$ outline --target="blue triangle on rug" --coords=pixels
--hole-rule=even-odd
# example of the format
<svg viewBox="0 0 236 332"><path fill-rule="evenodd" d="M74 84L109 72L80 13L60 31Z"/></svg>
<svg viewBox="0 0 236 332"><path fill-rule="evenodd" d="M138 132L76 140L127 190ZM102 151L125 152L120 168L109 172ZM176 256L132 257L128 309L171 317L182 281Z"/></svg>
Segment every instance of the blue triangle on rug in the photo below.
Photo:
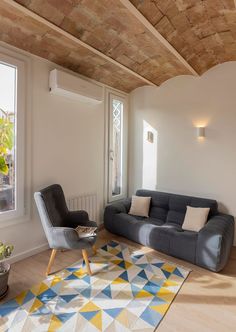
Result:
<svg viewBox="0 0 236 332"><path fill-rule="evenodd" d="M124 260L122 261L117 265L119 266L125 269L126 269Z"/></svg>
<svg viewBox="0 0 236 332"><path fill-rule="evenodd" d="M155 296L149 304L149 308L151 306L156 306L168 303L168 301L166 301L161 298L157 296Z"/></svg>
<svg viewBox="0 0 236 332"><path fill-rule="evenodd" d="M141 318L148 323L154 327L159 323L162 318L162 315L148 307L147 307L141 315Z"/></svg>
<svg viewBox="0 0 236 332"><path fill-rule="evenodd" d="M102 293L108 297L108 298L112 298L111 289L110 285L108 285L104 290L103 288Z"/></svg>
<svg viewBox="0 0 236 332"><path fill-rule="evenodd" d="M150 264L153 265L159 268L160 268L165 264L162 262L158 262L160 263L154 263Z"/></svg>
<svg viewBox="0 0 236 332"><path fill-rule="evenodd" d="M137 266L143 269L145 269L150 265L148 263L144 263L142 264L136 264Z"/></svg>
<svg viewBox="0 0 236 332"><path fill-rule="evenodd" d="M181 273L177 267L176 267L174 271L173 270L173 274L174 274L183 278L185 277L181 274Z"/></svg>
<svg viewBox="0 0 236 332"><path fill-rule="evenodd" d="M165 270L161 269L161 270L167 279L168 279L171 274L171 273Z"/></svg>
<svg viewBox="0 0 236 332"><path fill-rule="evenodd" d="M3 317L9 314L13 311L18 308L19 304L13 299L14 300L11 300L7 302L2 304L1 306L0 317Z"/></svg>
<svg viewBox="0 0 236 332"><path fill-rule="evenodd" d="M128 276L127 271L125 271L118 277L120 278L128 282L129 282L129 280Z"/></svg>
<svg viewBox="0 0 236 332"><path fill-rule="evenodd" d="M83 317L89 321L91 320L89 319L91 319L100 311L98 310L94 310L96 311L81 312L79 312Z"/></svg>
<svg viewBox="0 0 236 332"><path fill-rule="evenodd" d="M48 302L57 296L57 294L50 289L48 289L36 297L41 301L41 302L46 303Z"/></svg>
<svg viewBox="0 0 236 332"><path fill-rule="evenodd" d="M86 276L82 278L82 280L88 283L89 285L91 281L91 280L90 276L86 275L84 275Z"/></svg>
<svg viewBox="0 0 236 332"><path fill-rule="evenodd" d="M122 252L119 252L116 256L122 259L123 261L124 258Z"/></svg>
<svg viewBox="0 0 236 332"><path fill-rule="evenodd" d="M93 290L89 287L85 289L81 292L81 296L82 294L85 298L90 299L91 297L91 290Z"/></svg>
<svg viewBox="0 0 236 332"><path fill-rule="evenodd" d="M133 258L137 259L137 260L144 256L143 254L136 254L138 255L133 255Z"/></svg>
<svg viewBox="0 0 236 332"><path fill-rule="evenodd" d="M161 287L150 281L149 280L143 288L145 290L151 294L155 296L160 289Z"/></svg>
<svg viewBox="0 0 236 332"><path fill-rule="evenodd" d="M75 312L71 312L69 313L57 314L56 316L60 321L64 323L68 320L75 314L77 313Z"/></svg>
<svg viewBox="0 0 236 332"><path fill-rule="evenodd" d="M114 308L110 309L104 309L103 311L105 312L113 318L116 318L123 309L124 308Z"/></svg>
<svg viewBox="0 0 236 332"><path fill-rule="evenodd" d="M108 250L108 246L107 245L103 245L105 246L101 247L102 250L107 251L108 251L107 248Z"/></svg>
<svg viewBox="0 0 236 332"><path fill-rule="evenodd" d="M78 277L72 273L72 274L68 276L63 280L73 280L78 279Z"/></svg>
<svg viewBox="0 0 236 332"><path fill-rule="evenodd" d="M65 269L68 271L73 272L79 270L78 266L74 267L69 267Z"/></svg>
<svg viewBox="0 0 236 332"><path fill-rule="evenodd" d="M31 291L28 291L28 292L23 301L23 305L24 304L33 299L35 296Z"/></svg>
<svg viewBox="0 0 236 332"><path fill-rule="evenodd" d="M79 295L77 294L72 294L68 295L60 295L60 298L64 301L68 303L73 299Z"/></svg>
<svg viewBox="0 0 236 332"><path fill-rule="evenodd" d="M140 277L146 280L148 280L148 278L144 270L143 270L139 272L138 275Z"/></svg>

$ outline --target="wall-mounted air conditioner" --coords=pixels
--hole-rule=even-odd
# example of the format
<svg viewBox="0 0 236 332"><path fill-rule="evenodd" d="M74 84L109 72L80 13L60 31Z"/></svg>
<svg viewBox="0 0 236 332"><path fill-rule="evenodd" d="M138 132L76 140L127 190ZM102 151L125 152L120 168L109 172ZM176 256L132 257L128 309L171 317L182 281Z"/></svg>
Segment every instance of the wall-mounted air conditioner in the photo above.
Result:
<svg viewBox="0 0 236 332"><path fill-rule="evenodd" d="M78 100L85 102L88 102L96 104L103 102L103 88L97 84L93 83L59 70L55 69L50 72L49 79L49 83L50 93Z"/></svg>

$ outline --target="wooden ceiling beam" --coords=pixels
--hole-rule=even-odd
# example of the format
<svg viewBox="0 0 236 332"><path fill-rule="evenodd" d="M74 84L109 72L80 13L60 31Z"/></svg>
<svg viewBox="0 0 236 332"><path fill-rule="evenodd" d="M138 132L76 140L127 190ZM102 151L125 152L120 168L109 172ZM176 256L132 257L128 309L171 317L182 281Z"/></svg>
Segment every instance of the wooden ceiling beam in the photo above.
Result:
<svg viewBox="0 0 236 332"><path fill-rule="evenodd" d="M143 82L149 84L147 85L157 86L156 84L127 67L110 57L99 51L88 44L84 42L52 23L45 19L39 15L33 12L22 5L18 3L13 0L1 0L3 1L14 9L14 8L20 11L25 15L30 17L35 20L45 25L52 30L55 31L60 34L92 52L97 55L111 63L117 66L123 70L136 77L143 81Z"/></svg>
<svg viewBox="0 0 236 332"><path fill-rule="evenodd" d="M155 28L143 15L129 0L119 0L129 11L131 13L151 32L158 41L162 43L164 47L168 49L191 73L196 76L200 76L199 75L196 71L182 56Z"/></svg>

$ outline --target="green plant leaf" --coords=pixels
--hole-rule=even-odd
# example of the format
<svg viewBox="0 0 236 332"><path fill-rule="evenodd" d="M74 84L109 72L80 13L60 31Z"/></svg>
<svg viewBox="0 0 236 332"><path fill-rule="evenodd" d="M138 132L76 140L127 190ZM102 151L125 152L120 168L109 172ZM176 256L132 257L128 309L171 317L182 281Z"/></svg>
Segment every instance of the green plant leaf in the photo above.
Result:
<svg viewBox="0 0 236 332"><path fill-rule="evenodd" d="M14 248L13 245L5 245L2 243L0 243L0 260L2 260L6 258L10 257L10 255L11 255Z"/></svg>
<svg viewBox="0 0 236 332"><path fill-rule="evenodd" d="M5 157L1 156L0 157L0 172L5 175L7 175L9 170L9 169L6 163Z"/></svg>
<svg viewBox="0 0 236 332"><path fill-rule="evenodd" d="M1 115L0 120L0 173L7 175L9 171L7 163L7 157L10 151L13 149L14 145L14 124L11 119L14 119L14 113L10 113L6 112L0 108Z"/></svg>

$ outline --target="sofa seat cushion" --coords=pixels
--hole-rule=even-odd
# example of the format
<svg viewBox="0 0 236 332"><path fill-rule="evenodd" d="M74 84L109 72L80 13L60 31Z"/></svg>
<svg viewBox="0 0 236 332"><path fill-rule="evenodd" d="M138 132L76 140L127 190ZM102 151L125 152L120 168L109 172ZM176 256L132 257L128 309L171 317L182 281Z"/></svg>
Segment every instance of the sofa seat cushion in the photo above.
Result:
<svg viewBox="0 0 236 332"><path fill-rule="evenodd" d="M192 231L174 230L173 235L170 239L169 248L169 254L175 257L183 259L192 263L195 263L196 250L198 234L197 232Z"/></svg>
<svg viewBox="0 0 236 332"><path fill-rule="evenodd" d="M167 222L163 224L162 227L166 229L170 229L175 230L182 231L182 227L178 224Z"/></svg>
<svg viewBox="0 0 236 332"><path fill-rule="evenodd" d="M155 218L148 218L147 217L146 222L152 224L159 226L165 225L164 224L163 220Z"/></svg>
<svg viewBox="0 0 236 332"><path fill-rule="evenodd" d="M147 245L147 240L149 237L150 231L153 226L156 227L163 225L163 221L154 218L150 218L140 217L129 215L125 213L120 213L116 215L115 214L112 224L109 230L117 234L125 237L131 240L139 243L143 245Z"/></svg>
<svg viewBox="0 0 236 332"><path fill-rule="evenodd" d="M115 215L112 223L109 230L117 234L125 237L131 240L145 245L145 237L141 229L145 223L145 219L148 219L146 218L133 216L125 213L120 213Z"/></svg>
<svg viewBox="0 0 236 332"><path fill-rule="evenodd" d="M160 226L164 224L163 220L162 220L155 218L150 218L138 216L132 216L138 221L142 221L148 223L150 223Z"/></svg>
<svg viewBox="0 0 236 332"><path fill-rule="evenodd" d="M153 224L149 224L149 227L146 241L148 246L156 250L164 252L169 255L169 248L170 238L172 237L172 233L176 231L175 227L171 225L166 225L166 224L158 226Z"/></svg>
<svg viewBox="0 0 236 332"><path fill-rule="evenodd" d="M195 232L182 230L181 226L173 223L166 223L161 226L152 225L149 229L149 233L147 236L147 245L152 248L156 250L161 251L167 254L184 259L187 261L194 263L195 259L197 239L197 233Z"/></svg>

